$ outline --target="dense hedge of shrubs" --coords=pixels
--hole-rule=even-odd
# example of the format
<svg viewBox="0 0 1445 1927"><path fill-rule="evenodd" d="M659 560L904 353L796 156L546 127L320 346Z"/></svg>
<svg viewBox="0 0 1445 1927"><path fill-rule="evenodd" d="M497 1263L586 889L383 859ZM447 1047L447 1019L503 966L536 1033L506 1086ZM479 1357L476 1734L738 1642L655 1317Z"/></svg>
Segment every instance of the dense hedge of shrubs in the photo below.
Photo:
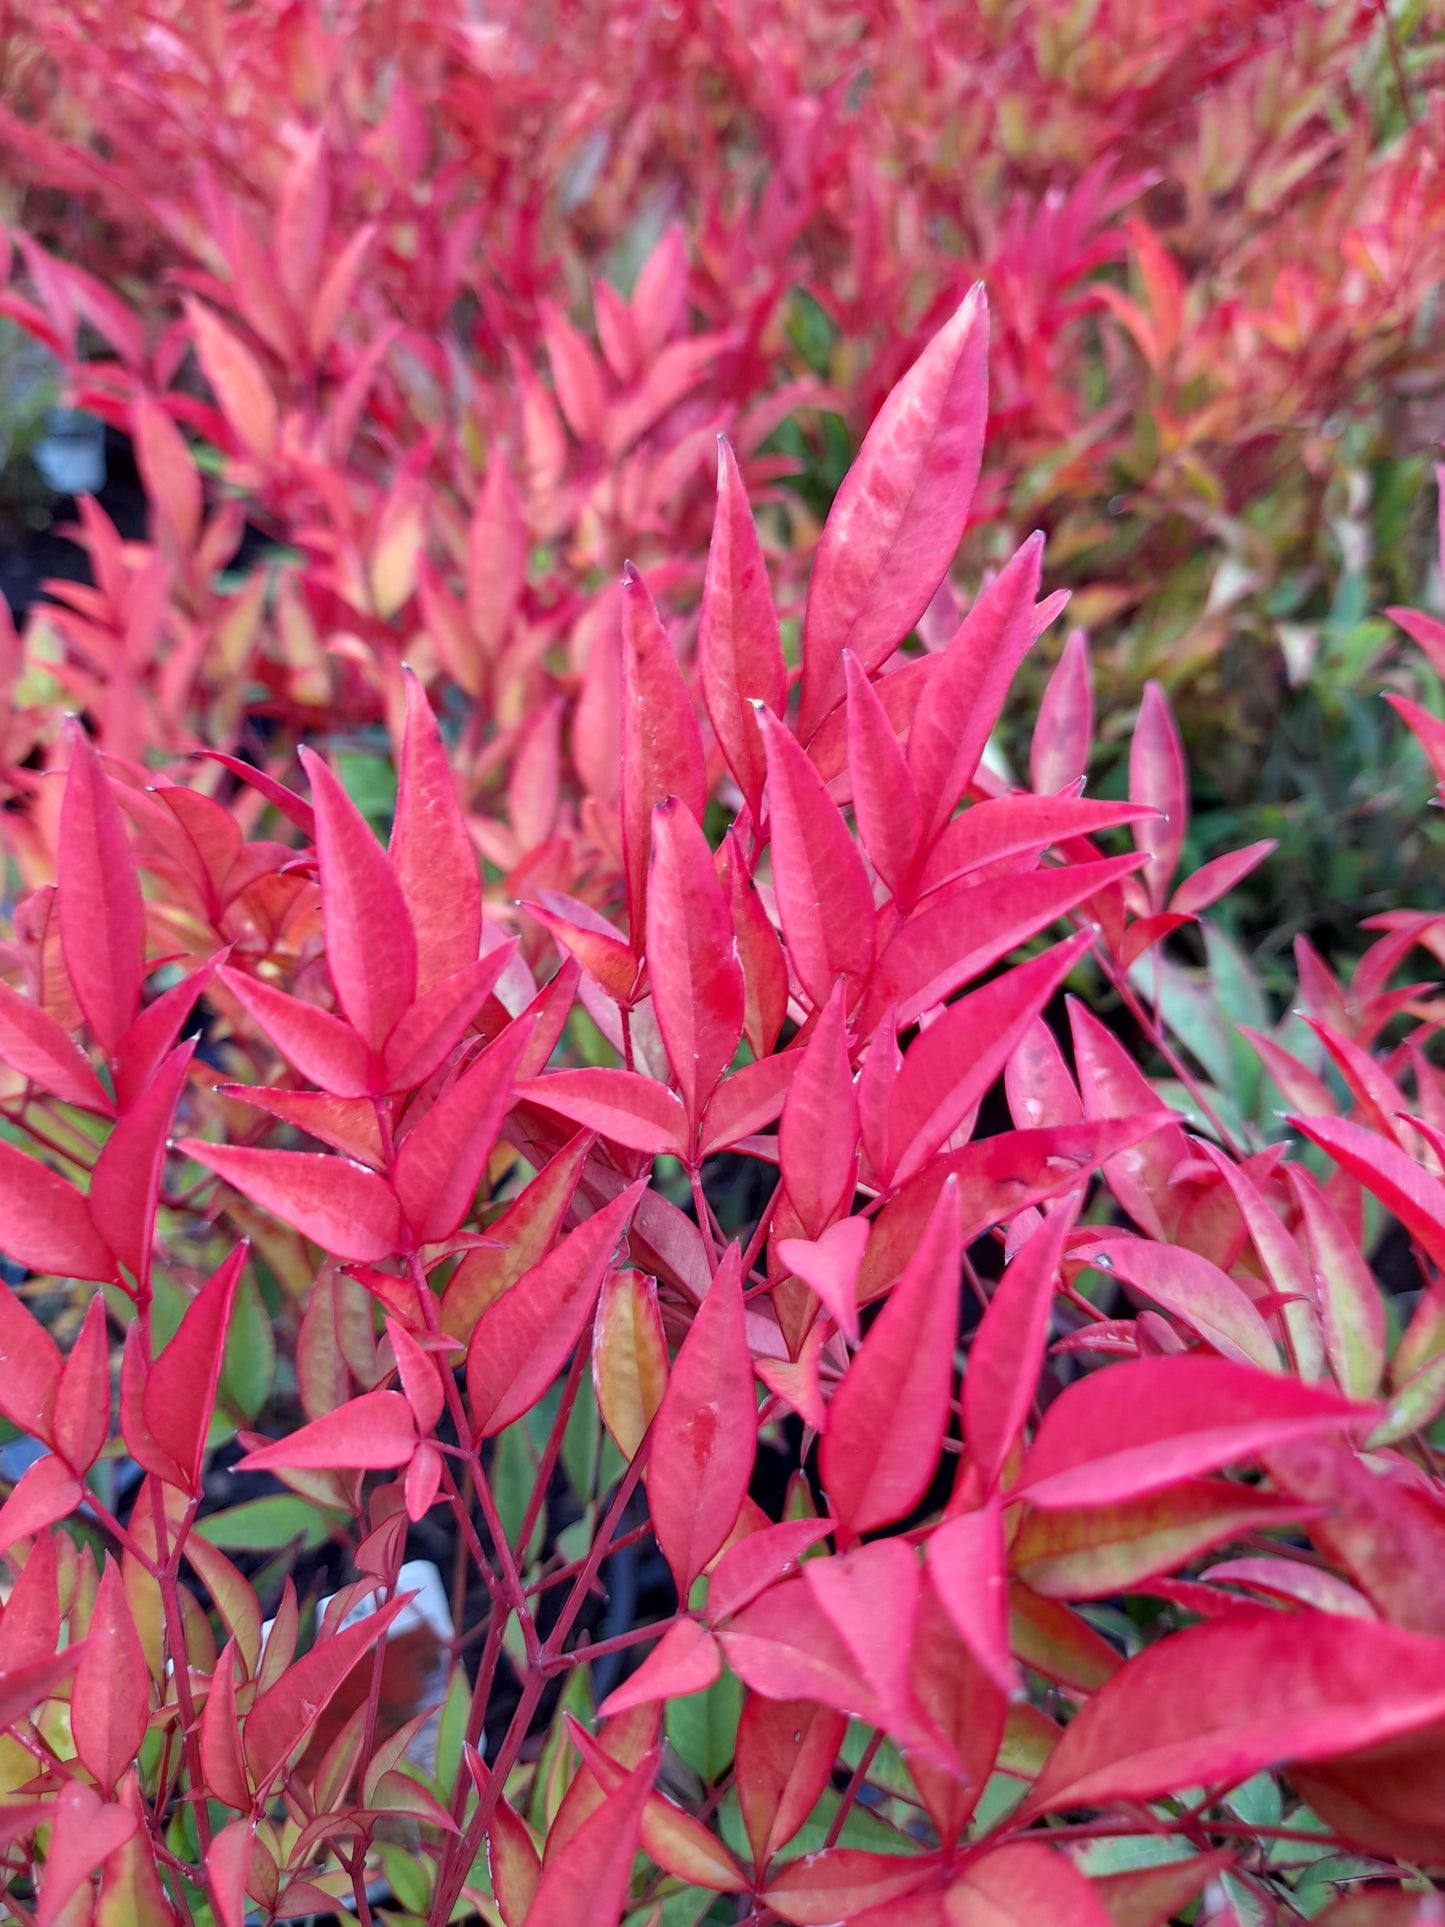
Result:
<svg viewBox="0 0 1445 1927"><path fill-rule="evenodd" d="M1445 182L1430 22L1406 9L1307 3L524 8L38 3L1 15L0 134L10 201L0 313L54 356L73 399L131 437L150 512L144 541L77 504L88 574L0 631L8 917L0 967L0 1473L0 1864L9 1912L40 1927L356 1917L562 1927L720 1922L1418 1927L1440 1917L1445 1852L1445 1081L1437 1042L1445 926L1424 802L1445 780L1445 622L1403 604L1426 587ZM1275 777L1315 784L1264 828L1241 775L1291 684ZM1369 917L1330 953L1345 907L1306 903L1321 874L1345 876ZM1346 816L1299 826L1351 794L1385 829L1374 862Z"/></svg>

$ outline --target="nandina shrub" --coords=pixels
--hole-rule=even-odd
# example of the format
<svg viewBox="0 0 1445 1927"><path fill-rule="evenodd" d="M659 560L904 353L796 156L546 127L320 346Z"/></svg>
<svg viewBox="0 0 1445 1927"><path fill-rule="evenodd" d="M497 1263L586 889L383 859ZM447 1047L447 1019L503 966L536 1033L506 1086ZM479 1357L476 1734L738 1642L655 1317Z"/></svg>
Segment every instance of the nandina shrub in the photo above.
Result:
<svg viewBox="0 0 1445 1927"><path fill-rule="evenodd" d="M1083 796L1094 731L1086 647L1069 641L1035 722L1029 791L1004 785L983 757L1013 674L1059 611L1033 538L980 591L944 648L900 655L958 547L983 449L986 305L970 294L887 400L822 532L791 672L747 495L724 444L692 687L641 574L621 578L616 802L592 798L588 898L541 885L520 905L486 890L443 730L417 677L405 678L394 819L384 848L323 756L302 749L306 794L236 760L215 792L146 768L71 723L63 768L36 781L0 1004L7 1138L0 1146L0 1251L29 1278L0 1296L0 1411L36 1454L1 1506L0 1761L6 1905L21 1921L242 1921L333 1913L555 1927L688 1920L917 1922L1430 1921L1429 1870L1445 1868L1445 1515L1430 1430L1445 1398L1445 1126L1430 987L1394 982L1414 946L1441 947L1438 917L1391 918L1346 989L1306 950L1303 991L1323 1059L1303 1062L1261 1031L1255 1045L1291 1111L1291 1140L1236 1139L1164 1012L1164 947L1267 851L1248 848L1179 880L1188 780L1167 700L1151 688L1134 727L1127 800ZM445 1527L457 1561L438 1721L387 1665L408 1550ZM656 1545L672 1603L597 1640L588 1605L622 1550ZM1423 1293L1401 1332L1368 1269L1381 1206L1413 1241ZM1093 1009L1108 994L1185 1088L1186 1117ZM758 1167L757 1208L725 1231L714 1159ZM325 1606L287 1570L318 1535L346 1562ZM1441 625L1400 615L1427 653L1445 659ZM1406 714L1443 767L1438 720Z"/></svg>

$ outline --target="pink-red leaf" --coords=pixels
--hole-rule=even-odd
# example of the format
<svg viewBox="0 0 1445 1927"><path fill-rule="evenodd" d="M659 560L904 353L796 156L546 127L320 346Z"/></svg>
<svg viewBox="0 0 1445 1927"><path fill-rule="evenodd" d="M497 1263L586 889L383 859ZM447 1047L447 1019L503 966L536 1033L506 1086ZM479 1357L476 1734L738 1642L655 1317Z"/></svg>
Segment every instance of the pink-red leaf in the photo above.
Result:
<svg viewBox="0 0 1445 1927"><path fill-rule="evenodd" d="M698 667L701 692L723 753L754 818L759 817L766 769L753 703L760 703L781 717L786 700L786 672L778 624L763 554L736 459L726 439L719 437L717 504L699 617Z"/></svg>
<svg viewBox="0 0 1445 1927"><path fill-rule="evenodd" d="M760 716L767 759L769 820L772 845L773 885L785 941L796 977L814 1006L823 1006L839 976L845 981L846 1008L851 1011L866 984L874 956L874 909L872 892L859 850L840 812L808 758L784 725L766 711Z"/></svg>
<svg viewBox="0 0 1445 1927"><path fill-rule="evenodd" d="M144 1736L149 1717L149 1676L140 1642L130 1612L119 1565L108 1559L103 1570L81 1661L76 1671L71 1708L71 1728L79 1758L108 1796L133 1761Z"/></svg>
<svg viewBox="0 0 1445 1927"><path fill-rule="evenodd" d="M528 1411L540 1399L582 1335L595 1304L605 1271L645 1187L640 1180L590 1217L497 1298L479 1317L468 1348L467 1391L473 1425L480 1436L491 1437Z"/></svg>
<svg viewBox="0 0 1445 1927"><path fill-rule="evenodd" d="M1343 1169L1356 1178L1394 1214L1437 1264L1445 1267L1445 1187L1399 1147L1368 1128L1340 1118L1291 1116L1288 1122L1329 1155Z"/></svg>
<svg viewBox="0 0 1445 1927"><path fill-rule="evenodd" d="M519 1081L514 1089L515 1099L533 1102L624 1147L653 1155L668 1153L684 1159L690 1156L686 1112L681 1102L668 1088L641 1074L614 1069L576 1069Z"/></svg>
<svg viewBox="0 0 1445 1927"><path fill-rule="evenodd" d="M673 1364L654 1426L654 1445L649 1482L649 1503L659 1544L671 1567L681 1599L686 1599L693 1581L728 1539L746 1497L754 1459L757 1410L752 1369L744 1326L739 1247L730 1245Z"/></svg>
<svg viewBox="0 0 1445 1927"><path fill-rule="evenodd" d="M963 1384L964 1431L971 1458L986 1491L997 1483L1032 1406L1043 1358L1063 1247L1075 1216L1072 1203L1054 1210L1014 1255L990 1301L970 1349Z"/></svg>
<svg viewBox="0 0 1445 1927"><path fill-rule="evenodd" d="M8 1143L0 1142L0 1253L38 1272L106 1282L116 1276L115 1260L92 1222L85 1198L69 1183Z"/></svg>
<svg viewBox="0 0 1445 1927"><path fill-rule="evenodd" d="M957 1188L946 1183L906 1269L855 1357L829 1408L829 1426L820 1449L820 1475L843 1542L901 1518L918 1502L933 1475L948 1423L958 1306L960 1235Z"/></svg>
<svg viewBox="0 0 1445 1927"><path fill-rule="evenodd" d="M1028 1814L1154 1798L1189 1786L1230 1786L1279 1763L1328 1759L1405 1735L1445 1716L1445 1643L1381 1623L1328 1613L1244 1609L1162 1640L1125 1666L1076 1716L1046 1763L1025 1809Z"/></svg>
<svg viewBox="0 0 1445 1927"><path fill-rule="evenodd" d="M185 1475L192 1495L198 1495L204 1450L223 1363L226 1337L236 1289L249 1251L244 1242L231 1252L189 1304L173 1337L152 1366L145 1388L143 1411L149 1434Z"/></svg>
<svg viewBox="0 0 1445 1927"><path fill-rule="evenodd" d="M40 1005L20 996L7 984L0 982L0 1059L49 1094L85 1110L109 1117L115 1108L87 1060L58 1021Z"/></svg>
<svg viewBox="0 0 1445 1927"><path fill-rule="evenodd" d="M355 1029L375 1049L381 1049L393 1027L413 1002L417 991L417 946L408 906L395 867L332 771L305 746L299 753L311 784L316 814L316 840L328 965L340 1005Z"/></svg>
<svg viewBox="0 0 1445 1927"><path fill-rule="evenodd" d="M408 1463L417 1445L416 1422L407 1399L391 1390L373 1390L314 1420L275 1442L257 1447L238 1462L238 1469L258 1471L276 1468L350 1471L395 1469Z"/></svg>
<svg viewBox="0 0 1445 1927"><path fill-rule="evenodd" d="M91 1218L119 1260L144 1289L148 1291L154 1226L170 1126L187 1077L195 1046L194 1038L173 1049L146 1088L116 1122L96 1162L91 1179L89 1199Z"/></svg>
<svg viewBox="0 0 1445 1927"><path fill-rule="evenodd" d="M515 1022L437 1101L405 1137L396 1162L395 1187L406 1220L419 1244L443 1241L457 1230L471 1207L480 1179L512 1100L513 1075L536 1025L525 1017Z"/></svg>
<svg viewBox="0 0 1445 1927"><path fill-rule="evenodd" d="M1332 1391L1207 1355L1141 1359L1098 1371L1066 1388L1046 1411L1016 1490L1033 1504L1051 1508L1108 1504L1145 1495L1251 1457L1289 1439L1350 1428L1377 1416L1375 1408L1355 1406Z"/></svg>
<svg viewBox="0 0 1445 1927"><path fill-rule="evenodd" d="M68 728L71 756L59 820L57 904L61 950L76 999L90 1029L108 1057L114 1055L138 1008L145 965L144 919L139 877L121 813L96 755L78 723Z"/></svg>
<svg viewBox="0 0 1445 1927"><path fill-rule="evenodd" d="M721 1656L714 1637L694 1620L685 1618L674 1622L635 1672L601 1704L598 1710L603 1719L658 1700L675 1698L706 1690L721 1676Z"/></svg>
<svg viewBox="0 0 1445 1927"><path fill-rule="evenodd" d="M652 823L653 851L647 898L646 953L654 1012L694 1132L702 1110L733 1058L743 1029L744 983L730 914L704 833L693 815L671 798L654 807Z"/></svg>
<svg viewBox="0 0 1445 1927"><path fill-rule="evenodd" d="M1135 824L1133 832L1137 848L1149 858L1142 877L1154 909L1162 910L1168 900L1169 888L1178 864L1188 820L1188 778L1180 736L1162 687L1152 680L1146 685L1131 745L1129 772L1130 800L1150 807L1160 814Z"/></svg>
<svg viewBox="0 0 1445 1927"><path fill-rule="evenodd" d="M397 804L389 848L398 883L409 908L417 955L416 989L423 996L444 980L477 962L482 926L481 895L477 864L438 727L419 679L406 674L406 712L398 774Z"/></svg>
<svg viewBox="0 0 1445 1927"><path fill-rule="evenodd" d="M641 952L646 930L645 912L653 807L671 795L700 823L705 812L707 791L704 752L692 701L670 641L640 575L628 564L624 569L622 591L623 692L621 799L622 803L622 844L630 931L634 948Z"/></svg>
<svg viewBox="0 0 1445 1927"><path fill-rule="evenodd" d="M186 1139L178 1147L254 1202L339 1258L371 1263L394 1254L402 1230L396 1195L377 1175L345 1159L325 1155L217 1145Z"/></svg>
<svg viewBox="0 0 1445 1927"><path fill-rule="evenodd" d="M779 1163L787 1193L808 1238L815 1240L836 1217L849 1208L857 1182L858 1116L847 1046L843 988L837 984L824 1005L786 1092L779 1132Z"/></svg>
<svg viewBox="0 0 1445 1927"><path fill-rule="evenodd" d="M851 649L867 672L880 666L915 625L942 580L963 535L981 458L987 402L987 309L981 288L975 288L929 344L881 408L833 504L816 553L806 608L803 639L802 728L809 736L842 694L838 665L843 648Z"/></svg>

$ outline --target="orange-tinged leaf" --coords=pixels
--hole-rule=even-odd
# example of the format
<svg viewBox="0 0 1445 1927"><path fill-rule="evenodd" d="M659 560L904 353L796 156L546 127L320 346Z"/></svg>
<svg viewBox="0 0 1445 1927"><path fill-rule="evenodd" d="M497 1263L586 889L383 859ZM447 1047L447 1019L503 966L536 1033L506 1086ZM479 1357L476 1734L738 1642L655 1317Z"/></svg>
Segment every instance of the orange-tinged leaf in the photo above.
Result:
<svg viewBox="0 0 1445 1927"><path fill-rule="evenodd" d="M553 1157L489 1227L486 1235L493 1243L465 1253L447 1285L441 1307L441 1328L449 1334L468 1341L478 1317L552 1247L571 1206L585 1161L594 1139L584 1131Z"/></svg>
<svg viewBox="0 0 1445 1927"><path fill-rule="evenodd" d="M419 679L406 673L406 713L398 772L397 804L389 848L397 879L409 909L417 950L417 992L422 995L477 961L481 935L481 891L477 863L438 726Z"/></svg>
<svg viewBox="0 0 1445 1927"><path fill-rule="evenodd" d="M121 1805L103 1803L93 1788L73 1779L64 1785L52 1804L53 1824L44 1873L34 1917L38 1927L55 1927L74 1918L68 1906L91 1876L137 1832L139 1823L135 1812Z"/></svg>
<svg viewBox="0 0 1445 1927"><path fill-rule="evenodd" d="M679 1597L686 1600L693 1581L729 1538L746 1497L754 1459L757 1411L754 1381L744 1325L739 1247L730 1244L673 1364L654 1426L654 1444L649 1477L649 1503L658 1542L677 1582Z"/></svg>
<svg viewBox="0 0 1445 1927"><path fill-rule="evenodd" d="M487 1857L493 1892L507 1927L522 1927L541 1880L541 1861L529 1830L519 1814L505 1799L498 1799L487 1828Z"/></svg>
<svg viewBox="0 0 1445 1927"><path fill-rule="evenodd" d="M383 1635L407 1601L396 1598L319 1643L283 1672L255 1701L245 1720L244 1749L247 1764L257 1787L263 1789L311 1730L355 1664Z"/></svg>
<svg viewBox="0 0 1445 1927"><path fill-rule="evenodd" d="M1267 1373L1282 1370L1278 1349L1260 1312L1242 1286L1210 1262L1191 1250L1118 1235L1081 1248L1077 1254L1126 1283L1173 1316L1191 1332L1224 1357Z"/></svg>
<svg viewBox="0 0 1445 1927"><path fill-rule="evenodd" d="M1303 1167L1291 1165L1285 1168L1300 1216L1311 1276L1318 1300L1326 1353L1336 1382L1347 1396L1366 1400L1378 1394L1384 1370L1386 1350L1386 1317L1384 1301L1368 1263L1325 1194Z"/></svg>
<svg viewBox="0 0 1445 1927"><path fill-rule="evenodd" d="M633 1268L610 1270L603 1282L595 1313L592 1344L592 1372L599 1413L625 1459L632 1460L663 1399L668 1373L668 1353L654 1279Z"/></svg>
<svg viewBox="0 0 1445 1927"><path fill-rule="evenodd" d="M275 452L278 426L276 398L259 363L244 342L207 307L194 300L186 300L185 308L201 369L229 425L245 452L260 462L269 462Z"/></svg>
<svg viewBox="0 0 1445 1927"><path fill-rule="evenodd" d="M1164 1492L1108 1505L1027 1513L1010 1546L1010 1566L1033 1591L1045 1597L1068 1599L1107 1598L1151 1578L1174 1572L1200 1554L1228 1540L1289 1523L1309 1513L1309 1506L1231 1480L1186 1480Z"/></svg>
<svg viewBox="0 0 1445 1927"><path fill-rule="evenodd" d="M1095 1877L1094 1892L1112 1927L1168 1927L1169 1922L1216 1877L1233 1863L1233 1855L1225 1849L1207 1854L1200 1854L1163 1865Z"/></svg>

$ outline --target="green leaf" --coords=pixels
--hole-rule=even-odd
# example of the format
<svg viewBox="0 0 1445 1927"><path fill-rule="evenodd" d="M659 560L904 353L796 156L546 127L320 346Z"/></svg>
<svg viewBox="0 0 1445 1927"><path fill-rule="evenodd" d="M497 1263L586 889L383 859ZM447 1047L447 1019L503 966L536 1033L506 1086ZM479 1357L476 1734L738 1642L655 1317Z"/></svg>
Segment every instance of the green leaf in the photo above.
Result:
<svg viewBox="0 0 1445 1927"><path fill-rule="evenodd" d="M439 1783L448 1795L454 1792L461 1763L462 1750L471 1703L471 1687L464 1668L458 1664L453 1670L439 1716L436 1757L436 1775Z"/></svg>
<svg viewBox="0 0 1445 1927"><path fill-rule="evenodd" d="M262 1410L271 1392L275 1374L276 1350L271 1321L250 1268L243 1272L237 1288L225 1350L220 1392L222 1400L246 1419L252 1419Z"/></svg>
<svg viewBox="0 0 1445 1927"><path fill-rule="evenodd" d="M717 1781L732 1764L742 1703L742 1683L727 1668L709 1689L667 1701L665 1719L667 1737L680 1757L706 1783Z"/></svg>
<svg viewBox="0 0 1445 1927"><path fill-rule="evenodd" d="M296 1494L281 1494L249 1501L200 1519L193 1529L210 1543L223 1550L274 1551L299 1541L302 1550L311 1550L327 1541L343 1521L342 1516L317 1506Z"/></svg>

